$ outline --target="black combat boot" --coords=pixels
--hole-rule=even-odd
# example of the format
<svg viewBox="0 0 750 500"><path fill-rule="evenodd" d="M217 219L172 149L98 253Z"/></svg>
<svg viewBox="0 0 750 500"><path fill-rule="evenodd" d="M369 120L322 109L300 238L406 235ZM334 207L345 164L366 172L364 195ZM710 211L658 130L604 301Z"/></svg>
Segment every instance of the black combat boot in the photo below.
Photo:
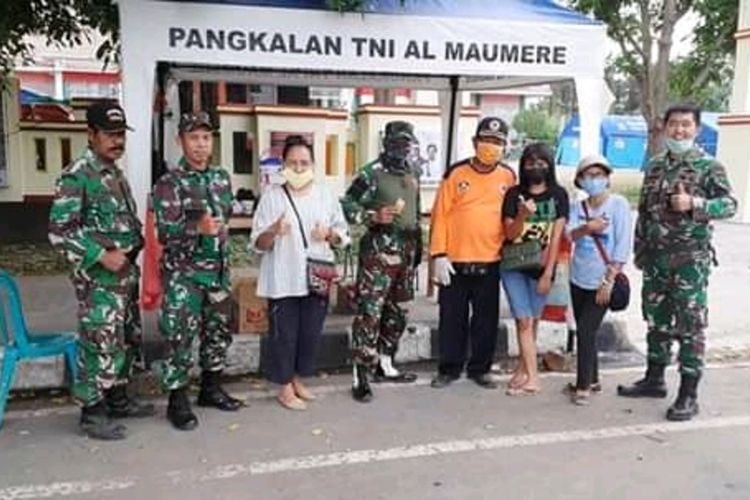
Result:
<svg viewBox="0 0 750 500"><path fill-rule="evenodd" d="M355 363L353 367L354 374L354 379L352 387L352 396L354 400L365 403L370 402L374 396L368 380L367 368L363 365Z"/></svg>
<svg viewBox="0 0 750 500"><path fill-rule="evenodd" d="M109 410L105 402L101 401L94 405L82 408L80 420L80 428L90 439L104 440L108 441L125 439L126 435L126 427L111 420L108 414Z"/></svg>
<svg viewBox="0 0 750 500"><path fill-rule="evenodd" d="M196 428L198 424L197 416L192 412L190 402L187 394L184 388L170 391L167 413L167 418L176 429L183 430L192 430Z"/></svg>
<svg viewBox="0 0 750 500"><path fill-rule="evenodd" d="M142 403L134 399L129 397L125 386L117 386L107 391L105 400L109 410L109 416L112 418L140 418L153 416L156 413L154 405L149 403Z"/></svg>
<svg viewBox="0 0 750 500"><path fill-rule="evenodd" d="M644 378L628 386L618 385L617 391L619 396L625 397L636 398L646 397L651 398L665 398L667 395L667 390L664 378L664 374L666 365L656 363L649 360L646 373Z"/></svg>
<svg viewBox="0 0 750 500"><path fill-rule="evenodd" d="M203 371L201 378L201 386L197 401L198 406L216 408L223 411L237 411L243 405L242 401L234 398L227 394L220 384L221 371L211 372Z"/></svg>
<svg viewBox="0 0 750 500"><path fill-rule="evenodd" d="M682 375L678 396L675 402L667 411L666 418L671 421L685 421L690 420L699 413L699 406L697 402L697 387L700 377L698 376L692 376Z"/></svg>

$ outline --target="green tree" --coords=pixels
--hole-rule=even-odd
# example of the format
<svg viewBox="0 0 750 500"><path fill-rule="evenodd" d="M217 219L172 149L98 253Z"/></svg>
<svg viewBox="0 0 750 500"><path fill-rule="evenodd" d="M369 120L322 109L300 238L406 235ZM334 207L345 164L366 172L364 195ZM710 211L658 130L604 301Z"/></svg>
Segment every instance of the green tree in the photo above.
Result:
<svg viewBox="0 0 750 500"><path fill-rule="evenodd" d="M11 69L18 60L29 60L34 47L27 37L31 35L43 36L47 44L62 46L80 45L92 29L100 32L105 36L105 40L98 50L98 55L106 63L118 53L119 39L119 25L117 8L112 0L3 0L0 4L0 70L4 73Z"/></svg>
<svg viewBox="0 0 750 500"><path fill-rule="evenodd" d="M737 26L737 0L569 0L569 5L584 13L591 14L606 24L608 35L620 46L620 53L612 62L608 82L618 82L620 88L612 88L619 99L637 97L640 111L648 124L650 153L656 152L661 138L662 113L670 100L696 100L711 104L722 100L724 91L721 87L722 79L726 78L734 49L733 33ZM670 54L673 44L675 25L690 11L696 12L700 20L694 32L694 49L691 55L680 61L670 61ZM619 100L617 107L631 107ZM673 71L674 81L669 75Z"/></svg>
<svg viewBox="0 0 750 500"><path fill-rule="evenodd" d="M555 144L558 136L560 120L549 114L544 108L544 104L538 107L534 107L520 111L513 118L512 125L516 132L525 140L540 141L551 145Z"/></svg>

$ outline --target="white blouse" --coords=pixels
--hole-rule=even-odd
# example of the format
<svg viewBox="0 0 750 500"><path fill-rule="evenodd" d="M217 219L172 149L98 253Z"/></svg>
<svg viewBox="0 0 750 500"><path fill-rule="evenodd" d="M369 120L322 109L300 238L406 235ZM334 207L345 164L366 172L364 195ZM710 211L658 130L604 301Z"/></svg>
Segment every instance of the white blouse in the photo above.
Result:
<svg viewBox="0 0 750 500"><path fill-rule="evenodd" d="M347 246L351 241L348 227L339 200L324 186L315 183L309 191L301 195L290 190L294 203L301 218L309 248L305 251L298 220L283 188L279 186L271 186L262 196L254 216L250 244L250 248L261 255L261 260L257 292L259 296L274 299L286 297L299 297L308 295L306 271L306 261L307 257L334 262L334 254L328 242L313 240L311 234L316 225L330 228L341 240L340 246ZM291 227L287 234L275 237L273 249L264 252L257 248L257 238L265 232L283 215Z"/></svg>

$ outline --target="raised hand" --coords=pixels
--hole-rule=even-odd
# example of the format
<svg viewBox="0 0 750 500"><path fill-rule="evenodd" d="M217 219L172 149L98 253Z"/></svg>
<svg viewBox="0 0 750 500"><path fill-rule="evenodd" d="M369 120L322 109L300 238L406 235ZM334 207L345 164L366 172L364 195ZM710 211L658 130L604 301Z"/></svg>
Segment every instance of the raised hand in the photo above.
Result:
<svg viewBox="0 0 750 500"><path fill-rule="evenodd" d="M537 210L537 206L533 199L526 200L523 195L519 195L518 210L519 215L525 218L535 214Z"/></svg>
<svg viewBox="0 0 750 500"><path fill-rule="evenodd" d="M690 211L693 207L693 200L691 195L686 190L682 182L678 182L675 194L672 195L670 201L672 210L681 213Z"/></svg>

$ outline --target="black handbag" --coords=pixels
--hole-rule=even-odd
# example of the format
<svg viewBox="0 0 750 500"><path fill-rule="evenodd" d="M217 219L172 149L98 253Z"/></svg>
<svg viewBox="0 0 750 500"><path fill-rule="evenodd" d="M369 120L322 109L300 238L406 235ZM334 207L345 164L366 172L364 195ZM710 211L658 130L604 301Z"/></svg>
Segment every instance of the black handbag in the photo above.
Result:
<svg viewBox="0 0 750 500"><path fill-rule="evenodd" d="M308 256L306 260L306 276L309 293L328 300L330 296L333 284L338 279L338 274L335 263L319 259L315 259ZM297 219L305 250L308 250L308 243L301 218L291 195L286 186L282 187L291 205Z"/></svg>
<svg viewBox="0 0 750 500"><path fill-rule="evenodd" d="M500 263L500 270L507 271L513 270L518 271L527 271L534 272L543 270L544 264L543 247L539 240L535 239L518 243L506 243L502 249L502 257Z"/></svg>
<svg viewBox="0 0 750 500"><path fill-rule="evenodd" d="M610 298L609 309L614 312L625 310L628 306L630 301L631 289L629 279L625 273L620 270L615 277ZM594 234L592 237L600 255L607 266L611 265L611 261L599 236ZM587 220L590 219L588 208L584 200L582 207Z"/></svg>

